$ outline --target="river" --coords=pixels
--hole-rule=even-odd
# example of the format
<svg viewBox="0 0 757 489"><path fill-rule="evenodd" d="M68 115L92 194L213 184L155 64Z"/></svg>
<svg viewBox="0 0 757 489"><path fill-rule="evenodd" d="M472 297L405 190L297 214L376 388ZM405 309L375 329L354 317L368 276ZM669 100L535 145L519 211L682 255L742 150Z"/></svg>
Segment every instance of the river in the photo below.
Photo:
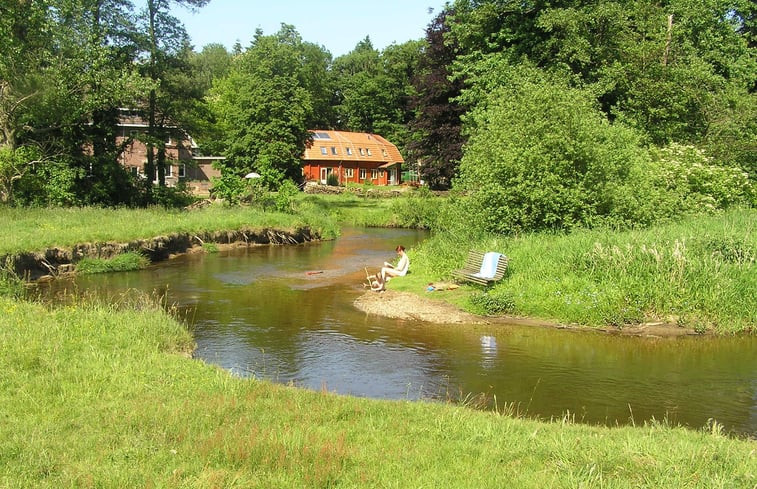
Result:
<svg viewBox="0 0 757 489"><path fill-rule="evenodd" d="M391 229L348 229L337 240L297 245L242 248L210 254L189 254L133 272L75 277L39 286L42 293L53 298L81 290L111 298L129 289L161 293L186 319L197 343L196 358L226 368L235 375L291 384L305 388L373 398L454 401L543 419L568 418L577 422L608 425L640 424L653 420L700 428L715 420L728 432L757 437L757 337L709 337L641 338L509 324L456 325L397 320L367 315L353 307L353 301L363 293L364 269L394 258L397 243L410 248L427 236L423 231Z"/></svg>

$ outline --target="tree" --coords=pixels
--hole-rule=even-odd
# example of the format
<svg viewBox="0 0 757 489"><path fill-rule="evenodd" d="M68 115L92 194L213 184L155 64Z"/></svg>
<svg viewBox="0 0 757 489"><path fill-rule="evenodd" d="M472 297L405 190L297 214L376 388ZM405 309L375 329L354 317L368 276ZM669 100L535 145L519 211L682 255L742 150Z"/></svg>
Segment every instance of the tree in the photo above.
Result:
<svg viewBox="0 0 757 489"><path fill-rule="evenodd" d="M142 15L145 31L145 48L147 55L145 70L150 79L157 83L161 79L171 63L188 45L188 37L182 24L174 17L169 14L172 4L194 10L207 4L209 0L146 0L146 5ZM147 161L145 165L145 172L149 186L156 173L159 186L164 186L166 165L164 141L170 136L171 121L163 111L164 107L160 107L158 89L154 88L149 91L147 112L148 126L145 141L147 148ZM170 101L170 96L162 99Z"/></svg>
<svg viewBox="0 0 757 489"><path fill-rule="evenodd" d="M283 24L278 34L266 36L259 29L250 47L235 58L229 75L218 83L211 93L213 110L225 135L226 160L220 165L225 178L241 178L247 173L255 171L261 175L263 183L271 188L277 188L286 179L299 180L301 176L301 158L309 138L308 123L313 120L313 97L308 88L305 66L304 46L300 36L292 26Z"/></svg>
<svg viewBox="0 0 757 489"><path fill-rule="evenodd" d="M28 127L25 118L26 109L40 94L44 87L40 82L40 71L49 55L49 47L44 35L48 28L49 23L44 5L28 0L17 0L0 5L0 50L3 54L0 58L0 202L12 203L14 184L31 170L36 157L29 156L33 149L19 148L19 138L23 139Z"/></svg>
<svg viewBox="0 0 757 489"><path fill-rule="evenodd" d="M449 188L456 173L461 158L464 141L461 118L467 108L458 102L463 86L462 78L452 78L451 69L457 54L457 44L449 40L450 28L448 21L453 12L445 9L432 22L426 30L425 50L421 58L413 83L416 93L411 103L416 115L409 125L413 140L408 146L408 161L418 167L422 177L430 187L442 189Z"/></svg>

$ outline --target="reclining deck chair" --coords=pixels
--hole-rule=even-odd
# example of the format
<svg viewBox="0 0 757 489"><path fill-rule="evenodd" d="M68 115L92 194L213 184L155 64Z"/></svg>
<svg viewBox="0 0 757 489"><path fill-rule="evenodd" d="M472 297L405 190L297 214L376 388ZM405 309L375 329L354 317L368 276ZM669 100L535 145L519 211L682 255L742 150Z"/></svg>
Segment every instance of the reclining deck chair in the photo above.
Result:
<svg viewBox="0 0 757 489"><path fill-rule="evenodd" d="M494 252L482 252L470 250L466 262L463 268L452 272L452 276L457 279L468 281L484 285L488 285L503 278L508 266L508 257L500 253Z"/></svg>

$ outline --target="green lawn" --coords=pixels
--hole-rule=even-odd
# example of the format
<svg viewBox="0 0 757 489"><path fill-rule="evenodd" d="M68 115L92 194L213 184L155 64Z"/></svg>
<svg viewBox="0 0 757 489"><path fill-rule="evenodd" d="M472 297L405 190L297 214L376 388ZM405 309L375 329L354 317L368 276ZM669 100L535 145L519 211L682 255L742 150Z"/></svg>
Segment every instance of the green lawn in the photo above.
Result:
<svg viewBox="0 0 757 489"><path fill-rule="evenodd" d="M187 487L198 488L301 487L534 488L556 487L659 488L754 488L757 483L757 442L727 438L714 425L710 431L693 431L656 424L634 427L611 428L576 425L567 421L541 422L444 404L351 398L239 378L186 356L193 340L184 327L143 297L133 296L107 306L82 303L72 307L48 309L40 305L0 298L0 368L4 374L0 379L0 487L58 488L63 487Z"/></svg>

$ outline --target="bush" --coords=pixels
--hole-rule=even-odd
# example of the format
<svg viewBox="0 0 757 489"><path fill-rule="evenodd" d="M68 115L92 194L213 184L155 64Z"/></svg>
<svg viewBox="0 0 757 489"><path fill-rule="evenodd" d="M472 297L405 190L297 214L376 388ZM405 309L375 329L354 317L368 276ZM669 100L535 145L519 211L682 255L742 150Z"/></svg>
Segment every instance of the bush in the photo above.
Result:
<svg viewBox="0 0 757 489"><path fill-rule="evenodd" d="M275 206L278 211L291 214L295 212L295 206L296 198L299 193L299 188L292 180L285 180L280 186L274 198Z"/></svg>
<svg viewBox="0 0 757 489"><path fill-rule="evenodd" d="M327 185L332 186L339 186L339 180L337 174L333 173L329 173L328 177L327 178Z"/></svg>
<svg viewBox="0 0 757 489"><path fill-rule="evenodd" d="M509 82L490 91L486 100L478 105L466 122L471 137L460 165L460 177L454 187L471 195L471 201L461 201L475 218L471 222L485 232L504 233L551 229L566 229L593 224L597 218L609 215L613 210L615 193L626 181L633 167L649 157L641 147L637 134L628 128L610 124L596 105L593 94L586 90L572 88L556 76L549 76L535 69L521 67L512 70Z"/></svg>
<svg viewBox="0 0 757 489"><path fill-rule="evenodd" d="M512 312L515 308L515 301L513 295L506 291L489 291L485 292L477 292L470 295L469 301L474 308L488 315L494 315Z"/></svg>

